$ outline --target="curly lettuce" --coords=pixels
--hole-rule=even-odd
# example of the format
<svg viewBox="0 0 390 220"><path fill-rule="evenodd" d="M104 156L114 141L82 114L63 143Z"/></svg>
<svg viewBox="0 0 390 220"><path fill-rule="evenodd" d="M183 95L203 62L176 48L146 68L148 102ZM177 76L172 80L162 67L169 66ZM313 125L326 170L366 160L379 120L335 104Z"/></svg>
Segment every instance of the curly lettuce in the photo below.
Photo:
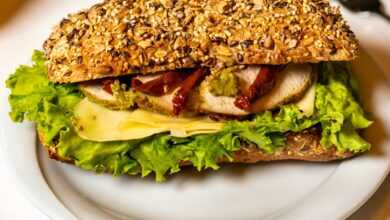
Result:
<svg viewBox="0 0 390 220"><path fill-rule="evenodd" d="M367 128L372 122L365 117L363 110L353 95L353 91L351 81L353 81L350 73L349 66L341 63L325 63L321 65L321 73L322 71L320 82L316 87L316 98L315 102L316 116L317 117L322 129L322 135L321 144L325 146L329 146L333 145L337 147L337 150L342 151L362 152L367 150L370 148L370 144L360 137L357 131L359 129Z"/></svg>
<svg viewBox="0 0 390 220"><path fill-rule="evenodd" d="M283 146L286 132L298 132L318 124L322 129L322 137L321 142L325 147L336 146L338 151L364 152L370 148L370 144L359 136L358 130L369 126L371 122L365 117L364 112L355 98L351 88L351 76L344 64L336 63L324 63L319 66L320 78L316 88L315 110L313 115L309 117L304 116L295 105L284 105L277 113L268 111L254 116L251 120L226 122L222 131L215 134L196 135L191 137L183 138L173 137L167 134L161 134L137 140L125 141L97 142L81 139L72 127L72 113L76 104L82 100L83 96L76 84L55 84L48 80L42 51L35 51L32 58L33 66L20 66L9 78L6 83L7 87L11 90L9 101L12 110L9 115L16 122L27 120L36 122L38 131L44 144L56 147L59 157L72 159L76 165L84 169L99 172L108 172L116 176L124 174L135 175L140 174L144 177L154 172L157 181L163 181L167 173L171 174L180 171L180 166L183 161L191 162L198 170L210 168L219 169L218 160L222 158L232 159L233 153L239 149L242 141L253 143L266 152L271 153L277 148Z"/></svg>

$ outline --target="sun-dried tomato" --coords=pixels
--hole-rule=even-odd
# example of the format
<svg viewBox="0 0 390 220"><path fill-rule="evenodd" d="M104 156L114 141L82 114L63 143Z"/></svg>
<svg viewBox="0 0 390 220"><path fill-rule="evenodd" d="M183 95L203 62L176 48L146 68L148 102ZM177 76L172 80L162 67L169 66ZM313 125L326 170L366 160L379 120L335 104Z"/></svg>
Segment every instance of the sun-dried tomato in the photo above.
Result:
<svg viewBox="0 0 390 220"><path fill-rule="evenodd" d="M114 83L114 79L110 78L106 79L103 79L101 83L102 83L102 86L103 90L104 90L109 93L112 94L113 94L111 85Z"/></svg>
<svg viewBox="0 0 390 220"><path fill-rule="evenodd" d="M173 106L173 112L175 115L179 115L181 111L185 108L188 98L189 94L193 88L201 82L208 73L208 71L204 68L198 68L192 73L181 83L180 88L175 94L172 100Z"/></svg>
<svg viewBox="0 0 390 220"><path fill-rule="evenodd" d="M249 111L251 107L251 103L258 98L264 95L270 91L273 87L275 83L275 76L277 72L281 70L281 68L279 67L274 67L266 65L262 65L264 66L261 66L260 70L256 78L249 88L236 98L234 104L239 108L244 110Z"/></svg>
<svg viewBox="0 0 390 220"><path fill-rule="evenodd" d="M131 82L131 87L135 90L142 92L149 95L156 96L160 96L164 95L168 93L178 86L181 82L183 82L188 75L184 73L182 73L175 71L167 71L160 76L154 79L144 83L140 80L136 78L133 78Z"/></svg>

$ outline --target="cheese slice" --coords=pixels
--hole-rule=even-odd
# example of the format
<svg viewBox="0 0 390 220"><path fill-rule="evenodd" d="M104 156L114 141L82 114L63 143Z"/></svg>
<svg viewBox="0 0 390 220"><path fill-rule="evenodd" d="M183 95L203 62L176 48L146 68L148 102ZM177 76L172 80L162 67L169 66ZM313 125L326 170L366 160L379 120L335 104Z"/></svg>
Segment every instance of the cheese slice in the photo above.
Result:
<svg viewBox="0 0 390 220"><path fill-rule="evenodd" d="M177 117L172 117L139 109L132 111L114 111L89 101L86 97L75 107L74 116L74 126L79 136L85 139L100 142L107 141L130 140L143 138L160 133L169 132L172 136L181 137L185 137L197 134L212 133L218 132L222 129L223 123L213 121L205 117L193 117L189 118Z"/></svg>

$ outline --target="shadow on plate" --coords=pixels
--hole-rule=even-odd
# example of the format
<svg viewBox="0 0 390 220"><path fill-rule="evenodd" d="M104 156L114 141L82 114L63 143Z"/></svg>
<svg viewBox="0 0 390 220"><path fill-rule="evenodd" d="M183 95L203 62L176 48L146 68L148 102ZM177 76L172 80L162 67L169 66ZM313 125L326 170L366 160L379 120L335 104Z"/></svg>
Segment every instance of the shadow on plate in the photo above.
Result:
<svg viewBox="0 0 390 220"><path fill-rule="evenodd" d="M374 114L377 103L374 103L375 99L375 91L378 89L377 86L385 84L387 86L389 86L387 82L390 76L387 76L380 68L377 64L365 51L361 51L359 58L352 62L354 71L360 85L360 93L364 108L368 113L369 116L374 122L363 134L366 139L372 144L372 148L369 154L374 156L378 156L383 155L382 149L376 146L383 146L383 142L387 137L384 126L384 122L379 116ZM387 55L390 57L390 54Z"/></svg>
<svg viewBox="0 0 390 220"><path fill-rule="evenodd" d="M303 164L318 165L323 165L323 163L309 162L293 160L286 160L282 161L264 162L259 162L254 164L234 163L229 163L221 164L220 169L216 171L211 169L209 169L199 172L193 167L184 167L180 173L169 177L167 182L171 181L170 180L179 182L179 185L188 182L201 182L214 175L220 175L227 179L234 181L238 181L246 179L245 176L253 174L253 169L259 170L263 170L267 169L271 166L279 166L283 165L294 166L298 166ZM329 165L334 165L338 163L337 161L326 163Z"/></svg>

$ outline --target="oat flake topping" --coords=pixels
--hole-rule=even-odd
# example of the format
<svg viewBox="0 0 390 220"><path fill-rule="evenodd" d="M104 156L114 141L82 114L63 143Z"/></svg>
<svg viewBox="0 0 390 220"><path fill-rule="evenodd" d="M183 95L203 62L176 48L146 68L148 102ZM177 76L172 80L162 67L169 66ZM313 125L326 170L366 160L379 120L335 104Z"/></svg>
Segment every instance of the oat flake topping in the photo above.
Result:
<svg viewBox="0 0 390 220"><path fill-rule="evenodd" d="M338 8L330 6L328 0L107 0L86 10L73 14L62 20L44 44L49 76L50 80L57 82L75 82L134 73L152 73L170 69L187 68L200 65L217 68L240 64L282 64L290 62L313 62L343 60L350 60L356 57L358 50L358 44L353 34L342 18Z"/></svg>

